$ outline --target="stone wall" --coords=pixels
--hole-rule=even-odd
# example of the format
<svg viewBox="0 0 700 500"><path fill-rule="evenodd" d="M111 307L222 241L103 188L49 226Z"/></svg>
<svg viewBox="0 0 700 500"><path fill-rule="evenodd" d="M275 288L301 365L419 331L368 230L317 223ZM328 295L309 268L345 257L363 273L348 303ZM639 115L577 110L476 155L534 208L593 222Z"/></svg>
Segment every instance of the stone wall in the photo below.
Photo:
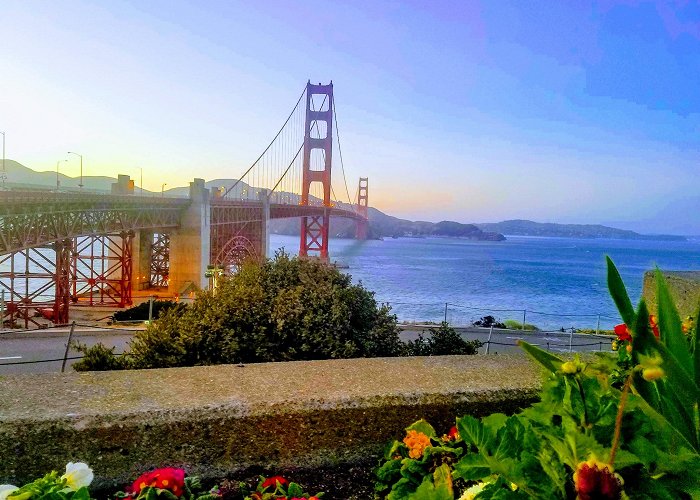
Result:
<svg viewBox="0 0 700 500"><path fill-rule="evenodd" d="M677 271L662 273L666 280L671 294L679 310L681 318L684 319L688 316L696 314L700 305L700 271ZM644 274L643 290L642 294L649 307L650 311L657 312L655 272L649 271Z"/></svg>
<svg viewBox="0 0 700 500"><path fill-rule="evenodd" d="M454 422L455 416L467 413L479 416L496 411L511 413L535 400L541 383L538 369L522 356L446 356L436 357L365 359L235 365L151 370L7 376L0 378L0 483L20 484L53 469L62 470L68 461L85 461L94 468L98 485L125 484L150 467L169 465L183 466L191 473L216 478L256 465L320 467L354 463L370 455L379 455L387 442L402 435L404 427L423 416L444 433Z"/></svg>

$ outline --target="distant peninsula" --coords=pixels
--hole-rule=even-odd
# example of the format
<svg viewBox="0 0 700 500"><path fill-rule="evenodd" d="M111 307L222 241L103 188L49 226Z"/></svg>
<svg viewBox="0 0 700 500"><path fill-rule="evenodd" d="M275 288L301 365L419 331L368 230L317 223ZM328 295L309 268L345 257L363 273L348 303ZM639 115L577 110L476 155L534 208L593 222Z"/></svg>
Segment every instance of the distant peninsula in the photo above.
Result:
<svg viewBox="0 0 700 500"><path fill-rule="evenodd" d="M614 228L602 225L542 223L526 220L509 220L496 223L480 223L474 224L483 231L498 232L508 235L522 236L558 237L579 238L601 238L643 240L682 241L687 241L687 237L675 235L655 235L641 234L633 231Z"/></svg>

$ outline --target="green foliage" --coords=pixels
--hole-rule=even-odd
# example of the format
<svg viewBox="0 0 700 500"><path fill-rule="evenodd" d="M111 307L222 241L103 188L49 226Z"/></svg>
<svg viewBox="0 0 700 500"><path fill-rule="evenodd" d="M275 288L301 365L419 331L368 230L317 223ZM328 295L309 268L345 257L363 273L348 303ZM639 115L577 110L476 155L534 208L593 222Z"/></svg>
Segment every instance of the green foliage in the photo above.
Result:
<svg viewBox="0 0 700 500"><path fill-rule="evenodd" d="M620 349L617 359L602 353L592 361L565 360L524 342L520 346L548 372L539 402L513 416L494 414L479 420L468 415L457 419L458 439L446 441L437 439L427 423L420 421L407 429L407 438L391 444L377 473L376 491L383 498L420 498L414 495L438 487L434 475L439 468L448 472L456 497L463 495L478 499L504 499L619 498L700 499L700 471L697 374L697 324L684 335L680 320L661 276L657 274L660 339L656 338L650 327L649 315L643 300L635 312L617 271L610 261L608 274L611 294L631 332L633 349ZM584 490L601 482L581 480L584 474L606 480L624 493L609 496ZM427 441L431 445L420 449L414 444ZM424 433L419 440L411 431Z"/></svg>
<svg viewBox="0 0 700 500"><path fill-rule="evenodd" d="M206 291L199 292L193 304L185 308L170 308L144 330L135 333L127 356L120 362L110 361L103 351L90 353L107 365L134 368L156 368L215 364L385 356L397 356L405 353L405 344L400 340L396 319L387 305L378 305L372 293L359 284L352 284L350 276L318 261L294 258L279 252L274 258L262 264L248 263L232 276L220 279L216 294Z"/></svg>
<svg viewBox="0 0 700 500"><path fill-rule="evenodd" d="M523 330L522 322L515 320L509 319L504 321L505 327L508 329ZM532 324L525 323L524 331L538 331L539 329L538 327Z"/></svg>
<svg viewBox="0 0 700 500"><path fill-rule="evenodd" d="M35 499L40 500L91 500L92 498L86 486L81 487L76 490L71 489L68 485L65 477L59 476L59 472L53 471L45 476L25 485L9 494L8 500L18 499L25 500Z"/></svg>
<svg viewBox="0 0 700 500"><path fill-rule="evenodd" d="M455 329L449 326L446 322L442 322L439 328L428 328L429 334L427 338L420 334L416 340L408 342L406 346L407 354L412 356L449 355L471 355L476 354L478 350L484 343L478 340L466 341L457 333Z"/></svg>
<svg viewBox="0 0 700 500"><path fill-rule="evenodd" d="M114 320L119 321L145 321L149 319L150 301L147 301L123 311L116 311L113 316ZM170 300L154 300L152 307L152 315L153 319L157 319L166 312L172 309L183 309L187 306L182 303L175 302Z"/></svg>
<svg viewBox="0 0 700 500"><path fill-rule="evenodd" d="M96 371L119 370L125 368L125 359L114 354L115 348L109 348L100 343L98 343L90 347L84 344L78 342L74 342L73 347L83 354L83 358L72 365L73 369L77 371Z"/></svg>

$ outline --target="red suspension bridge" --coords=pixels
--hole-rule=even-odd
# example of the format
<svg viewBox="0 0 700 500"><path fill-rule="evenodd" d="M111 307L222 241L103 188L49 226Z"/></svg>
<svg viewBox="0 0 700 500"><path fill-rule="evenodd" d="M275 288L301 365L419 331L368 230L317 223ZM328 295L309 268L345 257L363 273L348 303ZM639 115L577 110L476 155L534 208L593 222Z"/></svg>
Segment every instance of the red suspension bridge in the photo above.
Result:
<svg viewBox="0 0 700 500"><path fill-rule="evenodd" d="M1 324L24 325L38 324L41 317L59 324L68 322L69 308L77 306L103 306L122 307L132 304L132 292L154 288L176 296L207 285L205 274L208 265L215 265L229 271L247 259L262 259L267 255L269 244L269 219L297 217L301 220L299 255L327 261L330 217L344 217L357 221L357 238L367 238L368 180L360 177L355 197L351 198L346 179L333 96L333 85L314 85L309 82L283 125L255 162L227 189L205 189L204 179L194 179L187 198L137 196L129 177L120 175L110 194L16 190L0 192L0 289L4 296L0 309ZM340 169L332 169L334 156L340 160Z"/></svg>

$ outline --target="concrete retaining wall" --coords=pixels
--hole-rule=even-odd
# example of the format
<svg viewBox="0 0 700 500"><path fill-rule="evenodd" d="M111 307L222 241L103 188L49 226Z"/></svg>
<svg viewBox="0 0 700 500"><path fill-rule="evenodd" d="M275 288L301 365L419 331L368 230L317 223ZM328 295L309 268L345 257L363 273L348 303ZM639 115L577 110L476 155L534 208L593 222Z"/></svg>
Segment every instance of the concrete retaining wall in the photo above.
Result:
<svg viewBox="0 0 700 500"><path fill-rule="evenodd" d="M54 469L61 470L68 461L85 461L94 468L99 484L124 484L151 466L182 465L191 473L218 477L256 465L288 466L330 466L357 461L371 454L379 454L387 441L402 436L404 427L423 416L444 433L454 423L454 416L469 413L479 416L496 411L511 413L535 400L540 384L539 370L522 356L447 356L441 357L389 358L234 365L153 370L8 376L0 378L0 482L23 483Z"/></svg>
<svg viewBox="0 0 700 500"><path fill-rule="evenodd" d="M681 318L684 319L688 316L696 314L700 305L700 271L677 271L673 272L662 272L665 278L669 287L670 292L679 310ZM657 308L656 295L656 284L654 272L649 271L644 274L643 290L642 294L650 308L650 310L656 312Z"/></svg>

